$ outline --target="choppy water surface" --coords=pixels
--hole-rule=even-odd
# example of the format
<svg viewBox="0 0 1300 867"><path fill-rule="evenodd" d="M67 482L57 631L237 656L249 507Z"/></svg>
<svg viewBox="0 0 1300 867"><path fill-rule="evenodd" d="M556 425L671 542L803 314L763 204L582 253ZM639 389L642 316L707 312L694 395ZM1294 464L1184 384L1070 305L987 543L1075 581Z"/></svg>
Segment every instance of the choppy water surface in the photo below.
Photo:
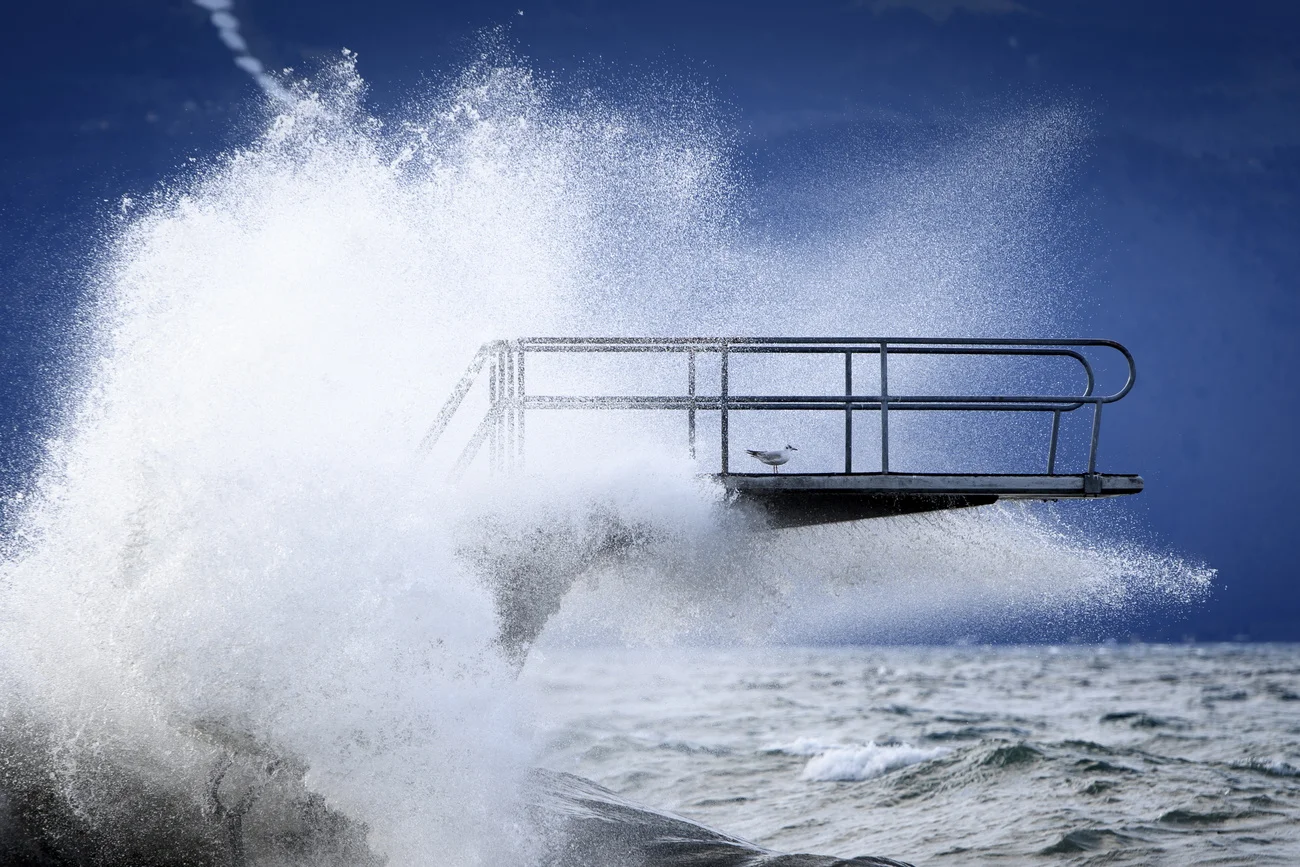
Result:
<svg viewBox="0 0 1300 867"><path fill-rule="evenodd" d="M778 850L883 855L923 864L1297 864L1300 855L1300 646L763 649L735 651L594 651L551 653L530 661L523 678L540 693L549 730L542 764L592 779L629 798L673 811Z"/></svg>

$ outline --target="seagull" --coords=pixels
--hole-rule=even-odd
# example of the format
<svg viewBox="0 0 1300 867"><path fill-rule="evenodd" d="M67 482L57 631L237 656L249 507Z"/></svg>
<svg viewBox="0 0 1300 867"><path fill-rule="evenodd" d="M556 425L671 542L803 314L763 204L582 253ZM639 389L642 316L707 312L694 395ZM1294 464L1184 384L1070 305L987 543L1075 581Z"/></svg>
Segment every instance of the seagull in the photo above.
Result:
<svg viewBox="0 0 1300 867"><path fill-rule="evenodd" d="M786 464L792 457L791 453L799 449L788 443L785 448L773 451L755 450L746 449L746 453L763 463L772 466L774 474L779 472L779 466Z"/></svg>

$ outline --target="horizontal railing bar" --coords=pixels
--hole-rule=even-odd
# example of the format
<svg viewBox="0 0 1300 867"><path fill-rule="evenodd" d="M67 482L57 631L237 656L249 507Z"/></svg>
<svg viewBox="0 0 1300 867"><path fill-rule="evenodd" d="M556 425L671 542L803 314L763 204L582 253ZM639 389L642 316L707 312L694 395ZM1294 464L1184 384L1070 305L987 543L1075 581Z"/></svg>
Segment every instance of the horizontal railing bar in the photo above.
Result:
<svg viewBox="0 0 1300 867"><path fill-rule="evenodd" d="M1065 403L1091 404L1111 402L1110 396L1078 395L905 395L895 396L891 394L886 397L891 406L896 402L927 403L947 402L962 403L1022 403L1026 404ZM735 395L727 397L730 402L776 403L789 401L793 402L818 403L840 406L847 402L881 402L882 395L829 396L811 395Z"/></svg>
<svg viewBox="0 0 1300 867"><path fill-rule="evenodd" d="M689 398L586 397L544 396L531 395L524 398L523 404L526 408L547 409L591 409L604 408L666 410L696 409L702 411L715 411L723 408L724 402L718 398L698 397L693 400ZM891 398L888 402L890 409L918 411L1048 411L1073 412L1086 404L1076 400L1060 400L1044 403L945 403L897 401ZM878 410L883 402L879 400L855 399L851 401L762 401L742 399L728 399L724 406L729 410L833 410L842 411L847 408L855 410Z"/></svg>
<svg viewBox="0 0 1300 867"><path fill-rule="evenodd" d="M614 339L592 339L593 343L548 343L530 346L523 340L525 351L559 353L607 352L612 353L647 353L722 352L724 348L737 354L768 354L875 355L881 352L880 345L839 345L835 344L805 345L773 344L750 346L708 342L699 344L690 339L679 339L685 342L644 339L651 342L606 342ZM957 343L937 345L928 340L890 350L899 355L931 355L1013 357L1069 357L1079 362L1088 378L1084 394L1091 394L1094 384L1093 370L1087 358L1077 351L1053 344L1040 346L1009 342L992 345L973 345ZM1100 342L1094 345L1110 346L1111 342ZM1130 385L1134 373L1130 364Z"/></svg>
<svg viewBox="0 0 1300 867"><path fill-rule="evenodd" d="M793 395L783 396L729 395L724 402L721 397L708 395L684 396L644 395L528 395L523 399L527 405L562 402L584 405L595 405L609 401L648 403L670 403L683 405L712 403L732 407L742 404L773 406L789 403L803 403L842 409L847 404L880 404L883 397L878 395L840 396ZM932 404L940 403L977 404L1086 405L1113 402L1110 396L1077 396L1071 395L1035 396L904 395L896 397L890 395L887 399L891 406L895 403Z"/></svg>
<svg viewBox="0 0 1300 867"><path fill-rule="evenodd" d="M597 346L566 344L525 345L526 352L566 353L711 352L721 352L724 344L616 344ZM1082 354L1073 349L1063 347L969 346L908 346L889 350L905 354L980 355L1056 355L1082 359ZM825 344L816 346L800 345L727 345L727 351L744 354L841 354L870 355L879 354L879 345L860 346L856 345Z"/></svg>
<svg viewBox="0 0 1300 867"><path fill-rule="evenodd" d="M524 348L530 349L534 346L564 344L593 346L654 344L679 345L726 344L730 347L747 344L756 345L786 344L793 345L859 345L888 343L892 349L893 345L978 346L1106 347L1123 350L1123 346L1116 341L1090 338L1070 338L1056 339L1046 338L1024 339L986 338L848 337L820 337L798 338L776 337L688 337L592 338L534 338L519 339Z"/></svg>
<svg viewBox="0 0 1300 867"><path fill-rule="evenodd" d="M913 346L891 349L890 353L915 355L1057 356L1073 358L1081 362L1086 361L1080 352L1066 348L1030 347L961 347ZM722 344L651 344L590 346L563 344L524 347L527 352L552 353L647 353L722 352ZM726 351L738 354L768 354L875 355L881 351L878 346L829 345L821 346L777 345L749 346L728 346Z"/></svg>
<svg viewBox="0 0 1300 867"><path fill-rule="evenodd" d="M1064 404L945 404L900 402L890 398L888 402L889 411L982 411L1010 411L1029 412L1050 411L1071 412L1085 405L1080 403ZM728 410L775 410L793 409L812 410L831 410L844 411L844 405L820 403L780 404L757 403L741 405L729 404ZM867 411L879 410L882 402L854 402L851 409Z"/></svg>
<svg viewBox="0 0 1300 867"><path fill-rule="evenodd" d="M830 344L818 345L789 344L784 345L674 344L614 344L602 345L560 344L525 345L524 350L531 352L571 353L624 352L721 352L724 345L728 352L751 354L840 354L846 353L870 355L880 353L879 345ZM1064 347L1003 346L953 346L949 347L918 345L897 348L897 352L908 354L929 354L1050 355L1070 356L1077 359L1083 357L1076 350Z"/></svg>
<svg viewBox="0 0 1300 867"><path fill-rule="evenodd" d="M1071 407L1047 405L961 405L907 404L897 406L891 399L888 410L910 411L1035 412L1071 412L1080 406ZM577 411L596 408L600 409L650 411L678 411L693 408L686 403L655 405L624 403L620 404L612 403L599 406L568 404L545 404L527 407L531 409L561 411L566 410ZM780 405L762 404L728 404L726 408L729 412L758 411L844 411L844 406L835 407L822 404L784 404ZM862 404L852 406L854 411L879 411L881 404ZM722 408L720 404L708 405L700 404L692 407L700 412L718 411Z"/></svg>

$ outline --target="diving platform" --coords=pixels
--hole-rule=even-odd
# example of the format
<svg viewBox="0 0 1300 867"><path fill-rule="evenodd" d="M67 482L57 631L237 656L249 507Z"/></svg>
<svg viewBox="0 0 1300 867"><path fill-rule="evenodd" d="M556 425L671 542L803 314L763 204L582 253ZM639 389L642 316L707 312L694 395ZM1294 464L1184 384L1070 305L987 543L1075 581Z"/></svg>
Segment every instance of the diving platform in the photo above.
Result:
<svg viewBox="0 0 1300 867"><path fill-rule="evenodd" d="M1140 475L1097 471L1103 407L1128 395L1137 377L1133 356L1122 344L1101 339L1021 340L987 338L584 338L503 339L482 345L421 443L423 451L435 449L476 387L482 412L452 467L451 476L459 479L484 452L489 472L521 472L526 465L528 420L541 413L630 411L682 415L685 450L705 476L725 489L727 503L756 512L772 527L790 527L985 505L1002 500L1068 500L1132 495L1144 489ZM1022 424L1014 434L992 435L992 450L1023 462L1038 449L1041 471L983 472L930 472L914 464L937 450L918 441L956 428L963 442L982 439L968 419L1043 419L1041 434ZM751 440L738 446L774 447L776 440L755 441L758 430L808 431L789 472L735 472L733 463L750 460L733 444L739 424ZM1077 416L1073 464L1066 467L1064 426ZM905 424L899 420L945 415L945 425ZM1098 389L1101 371L1116 383L1113 389ZM771 383L783 383L790 393L771 393ZM596 364L596 357L613 357L616 364ZM911 466L898 466L900 450ZM797 437L783 432L781 442Z"/></svg>
<svg viewBox="0 0 1300 867"><path fill-rule="evenodd" d="M986 505L1002 500L1039 500L1086 499L1134 494L1143 491L1143 478L1132 474L1069 474L1047 475L1011 474L830 473L764 474L731 474L716 477L738 503L750 504L762 510L772 527L791 527Z"/></svg>

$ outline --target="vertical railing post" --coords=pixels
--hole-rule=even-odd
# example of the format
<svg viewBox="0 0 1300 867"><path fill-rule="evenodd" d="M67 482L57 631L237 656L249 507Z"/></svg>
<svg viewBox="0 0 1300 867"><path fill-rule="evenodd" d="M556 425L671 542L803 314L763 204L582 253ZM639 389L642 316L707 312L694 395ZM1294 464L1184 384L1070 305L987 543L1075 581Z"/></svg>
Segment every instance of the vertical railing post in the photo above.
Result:
<svg viewBox="0 0 1300 867"><path fill-rule="evenodd" d="M494 352L489 369L489 406L488 411L492 418L490 428L489 451L489 471L495 473L497 468L498 432L498 382L499 352Z"/></svg>
<svg viewBox="0 0 1300 867"><path fill-rule="evenodd" d="M497 450L498 471L508 472L507 454L508 448L508 425L507 412L509 404L508 390L508 364L507 351L504 344L498 347L497 355L498 363L498 383L496 425L498 431Z"/></svg>
<svg viewBox="0 0 1300 867"><path fill-rule="evenodd" d="M729 354L729 344L724 340L721 347L720 364L720 429L721 451L721 475L729 474L729 431L728 398L729 372L728 368Z"/></svg>
<svg viewBox="0 0 1300 867"><path fill-rule="evenodd" d="M509 474L513 472L514 462L516 428L515 423L515 395L516 375L514 346L507 343L503 348L503 355L505 367L505 394L503 427L505 431L503 455L503 463L505 472Z"/></svg>
<svg viewBox="0 0 1300 867"><path fill-rule="evenodd" d="M1101 419L1102 404L1100 400L1094 400L1094 414L1089 455L1088 468L1088 474L1094 474L1095 470Z"/></svg>
<svg viewBox="0 0 1300 867"><path fill-rule="evenodd" d="M881 474L889 474L889 440L888 417L888 354L887 345L883 340L880 344L880 384L881 388L880 399L881 427Z"/></svg>
<svg viewBox="0 0 1300 867"><path fill-rule="evenodd" d="M696 457L696 353L694 349L690 349L687 354L688 360L688 396L689 400L688 413L688 439L689 455L692 462Z"/></svg>
<svg viewBox="0 0 1300 867"><path fill-rule="evenodd" d="M1057 451L1061 412L1058 410L1053 412L1053 418L1047 467L1047 471L1048 475L1054 475Z"/></svg>
<svg viewBox="0 0 1300 867"><path fill-rule="evenodd" d="M852 351L845 351L845 369L844 373L845 387L845 453L845 465L844 472L850 475L853 471L853 463L852 448L853 438L852 415L853 409L852 402L853 386L852 377L853 355Z"/></svg>
<svg viewBox="0 0 1300 867"><path fill-rule="evenodd" d="M522 341L517 341L517 365L516 369L517 377L517 430L518 464L521 473L525 468L526 447L525 442L525 368L524 364L525 354L525 348Z"/></svg>

